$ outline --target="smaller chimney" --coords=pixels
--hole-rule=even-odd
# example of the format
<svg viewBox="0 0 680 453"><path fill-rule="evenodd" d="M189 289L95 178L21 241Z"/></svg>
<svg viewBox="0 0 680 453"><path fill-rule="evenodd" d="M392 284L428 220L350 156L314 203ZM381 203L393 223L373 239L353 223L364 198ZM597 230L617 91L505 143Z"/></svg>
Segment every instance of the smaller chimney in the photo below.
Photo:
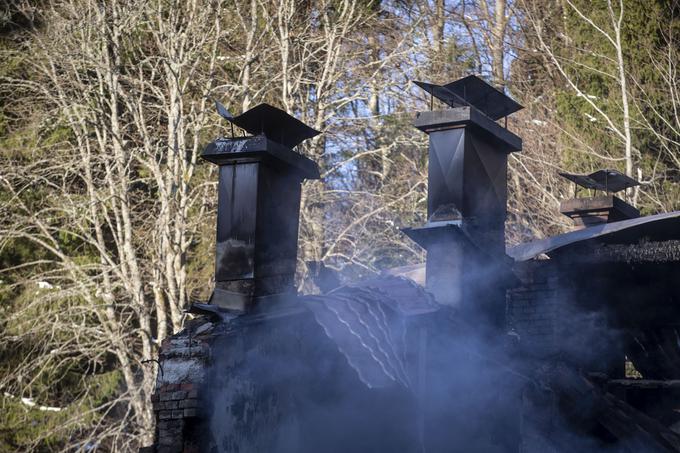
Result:
<svg viewBox="0 0 680 453"><path fill-rule="evenodd" d="M424 226L404 229L405 234L427 250L426 286L439 303L456 307L465 312L486 318L485 325L500 327L503 323L505 308L505 279L509 273L508 266L509 259L505 253L505 232L507 185L507 155L522 149L521 139L496 122L521 109L520 105L476 76L470 76L442 86L421 82L414 83L452 108L418 113L413 125L429 135L428 200L428 221Z"/></svg>
<svg viewBox="0 0 680 453"><path fill-rule="evenodd" d="M615 170L598 170L588 175L582 175L566 173L558 173L563 177L575 183L575 198L563 201L560 205L560 212L573 220L577 229L639 217L641 212L620 198L612 194L640 184L639 182ZM578 186L595 191L594 197L577 197L576 194ZM598 196L596 191L602 191L603 195Z"/></svg>
<svg viewBox="0 0 680 453"><path fill-rule="evenodd" d="M217 103L218 112L231 123L232 137L218 139L207 146L201 157L219 166L215 279L215 288L209 303L226 309L244 312L250 310L258 297L294 293L301 184L304 179L316 179L320 178L317 164L291 149L300 143L320 133L283 111L267 104L261 104L234 118L221 104ZM234 125L251 135L240 137L234 136Z"/></svg>

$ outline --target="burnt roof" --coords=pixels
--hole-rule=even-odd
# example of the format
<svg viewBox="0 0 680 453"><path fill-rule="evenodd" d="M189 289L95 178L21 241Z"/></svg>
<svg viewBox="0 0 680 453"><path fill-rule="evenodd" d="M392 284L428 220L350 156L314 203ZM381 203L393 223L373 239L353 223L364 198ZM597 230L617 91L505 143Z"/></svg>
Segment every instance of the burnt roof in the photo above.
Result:
<svg viewBox="0 0 680 453"><path fill-rule="evenodd" d="M563 248L591 240L599 240L603 242L624 244L637 242L644 237L650 240L670 240L677 239L680 235L680 211L654 215L598 225L515 246L508 249L507 254L517 261L526 261L534 258L542 254L549 254Z"/></svg>
<svg viewBox="0 0 680 453"><path fill-rule="evenodd" d="M369 388L383 388L395 385L405 388L411 388L413 384L406 369L407 359L407 345L405 334L411 321L427 320L431 322L440 319L445 323L453 322L451 309L438 304L430 293L410 279L389 275L382 275L341 286L323 295L280 295L257 297L258 302L253 311L247 314L240 313L235 316L219 308L205 310L206 304L193 304L192 312L208 314L216 319L223 318L225 331L231 334L242 328L278 319L287 322L294 317L312 315L315 322L345 358L362 383ZM445 316L436 316L443 313L449 314Z"/></svg>
<svg viewBox="0 0 680 453"><path fill-rule="evenodd" d="M412 385L411 379L406 369L406 357L405 324L397 319L427 315L445 309L434 301L433 297L420 286L408 279L390 276L382 276L338 288L324 295L316 296L304 296L300 298L313 314L315 319L322 327L327 336L334 341L340 351L365 385L370 388L388 387L395 384L409 389Z"/></svg>
<svg viewBox="0 0 680 453"><path fill-rule="evenodd" d="M606 169L599 170L588 175L584 175L567 173L559 173L559 175L569 180L582 187L589 189L600 190L610 192L617 192L640 184L638 181L616 170Z"/></svg>
<svg viewBox="0 0 680 453"><path fill-rule="evenodd" d="M239 115L234 116L223 106L218 102L215 103L219 114L232 123L252 135L264 135L270 140L288 147L293 148L305 140L317 136L320 132L308 126L299 120L280 109L265 103L260 104L253 108Z"/></svg>
<svg viewBox="0 0 680 453"><path fill-rule="evenodd" d="M480 78L474 75L471 75L445 85L439 85L418 81L414 81L415 84L435 97L451 107L472 106L479 110L491 119L496 120L509 115L523 108L521 105L502 92L492 86Z"/></svg>

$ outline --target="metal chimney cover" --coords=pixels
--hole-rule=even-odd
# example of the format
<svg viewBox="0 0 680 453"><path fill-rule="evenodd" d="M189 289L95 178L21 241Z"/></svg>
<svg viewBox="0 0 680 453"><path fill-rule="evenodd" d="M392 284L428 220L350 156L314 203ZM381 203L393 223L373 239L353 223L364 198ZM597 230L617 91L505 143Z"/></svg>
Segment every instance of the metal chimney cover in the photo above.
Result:
<svg viewBox="0 0 680 453"><path fill-rule="evenodd" d="M282 110L265 103L263 103L239 115L230 118L222 115L235 125L252 135L264 135L270 140L288 147L293 148L305 140L317 136L320 132L308 126L299 120Z"/></svg>
<svg viewBox="0 0 680 453"><path fill-rule="evenodd" d="M567 179L584 188L609 192L617 192L640 184L639 182L616 170L605 169L607 170L599 170L588 175L584 175L567 173L559 173L559 175Z"/></svg>
<svg viewBox="0 0 680 453"><path fill-rule="evenodd" d="M522 109L521 105L502 92L492 86L474 74L451 83L444 85L446 89L459 96L494 120L507 116Z"/></svg>
<svg viewBox="0 0 680 453"><path fill-rule="evenodd" d="M469 105L474 107L493 120L497 120L524 108L521 105L509 97L480 78L474 75L471 75L445 85L430 84L426 82L414 81L415 84L443 102L452 107L459 107Z"/></svg>
<svg viewBox="0 0 680 453"><path fill-rule="evenodd" d="M467 106L471 104L467 102L463 98L452 92L443 86L420 81L413 81L413 83L431 95L453 108Z"/></svg>

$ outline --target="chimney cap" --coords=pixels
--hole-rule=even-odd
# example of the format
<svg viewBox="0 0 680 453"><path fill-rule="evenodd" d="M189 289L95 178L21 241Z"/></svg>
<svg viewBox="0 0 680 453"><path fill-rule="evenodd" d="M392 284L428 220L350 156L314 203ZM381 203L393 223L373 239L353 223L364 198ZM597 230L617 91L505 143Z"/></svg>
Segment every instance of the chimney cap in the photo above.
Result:
<svg viewBox="0 0 680 453"><path fill-rule="evenodd" d="M497 120L522 109L521 105L502 92L492 86L480 78L474 75L471 75L445 85L439 85L418 81L414 81L415 84L432 95L451 107L472 106L479 110L491 119Z"/></svg>
<svg viewBox="0 0 680 453"><path fill-rule="evenodd" d="M606 169L599 170L588 175L584 175L567 173L559 173L559 175L567 179L584 188L604 191L614 193L640 184L638 181L616 170Z"/></svg>
<svg viewBox="0 0 680 453"><path fill-rule="evenodd" d="M284 111L268 104L263 103L237 116L233 116L218 102L215 103L219 114L235 125L252 135L263 135L271 141L293 148L305 140L317 136L320 132L308 126L296 118Z"/></svg>
<svg viewBox="0 0 680 453"><path fill-rule="evenodd" d="M226 165L256 161L265 161L279 165L283 164L290 167L298 174L306 179L320 179L318 166L314 161L303 155L267 138L264 134L251 137L239 137L230 139L220 138L208 144L201 155L203 159L218 165Z"/></svg>

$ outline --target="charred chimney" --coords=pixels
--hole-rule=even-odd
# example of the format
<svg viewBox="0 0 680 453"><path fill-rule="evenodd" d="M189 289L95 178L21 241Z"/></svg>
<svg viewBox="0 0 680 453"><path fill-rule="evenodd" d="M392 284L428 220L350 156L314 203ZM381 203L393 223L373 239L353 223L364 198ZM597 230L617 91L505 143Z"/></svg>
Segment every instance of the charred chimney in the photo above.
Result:
<svg viewBox="0 0 680 453"><path fill-rule="evenodd" d="M615 170L606 169L597 171L587 175L560 173L562 177L571 181L575 184L575 194L574 198L562 201L560 205L560 212L573 220L576 229L640 217L640 212L634 207L613 194L639 185L639 182ZM593 196L583 197L577 196L578 187L589 190ZM600 191L600 196L596 193Z"/></svg>
<svg viewBox="0 0 680 453"><path fill-rule="evenodd" d="M291 149L304 140L315 136L319 133L283 111L266 104L261 104L238 116L233 116L218 103L218 112L232 123L232 137L222 138L208 144L201 157L219 166L215 279L215 286L210 303L229 310L248 311L258 297L294 293L301 183L305 179L320 178L316 163ZM251 135L240 137L233 136L234 125Z"/></svg>
<svg viewBox="0 0 680 453"><path fill-rule="evenodd" d="M521 150L521 139L496 122L523 107L476 76L470 76L442 86L416 81L418 86L451 107L445 110L418 112L413 125L429 135L428 204L428 223L422 227L404 229L406 234L427 250L426 279L427 287L440 303L454 306L464 311L480 314L492 325L502 326L504 312L504 293L503 276L507 274L504 226L506 215L507 187L507 157L509 153Z"/></svg>

